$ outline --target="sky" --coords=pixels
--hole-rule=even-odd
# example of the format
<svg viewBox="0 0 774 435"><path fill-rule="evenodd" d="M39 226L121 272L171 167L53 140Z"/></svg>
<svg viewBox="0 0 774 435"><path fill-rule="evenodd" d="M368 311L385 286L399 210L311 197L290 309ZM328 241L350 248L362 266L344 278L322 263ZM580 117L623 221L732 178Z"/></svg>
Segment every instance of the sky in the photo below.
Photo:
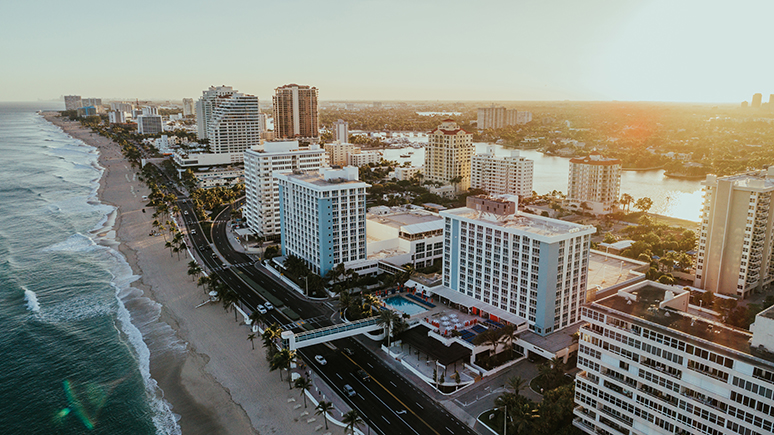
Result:
<svg viewBox="0 0 774 435"><path fill-rule="evenodd" d="M774 94L774 57L772 53L774 0L744 1L512 0L508 1L350 0L225 0L217 2L136 0L131 2L38 0L0 2L0 101L32 101L72 94L107 99L167 99L198 98L209 85L228 85L264 100L270 99L274 88L291 83L317 86L321 100L598 100L738 103L752 98L752 93Z"/></svg>

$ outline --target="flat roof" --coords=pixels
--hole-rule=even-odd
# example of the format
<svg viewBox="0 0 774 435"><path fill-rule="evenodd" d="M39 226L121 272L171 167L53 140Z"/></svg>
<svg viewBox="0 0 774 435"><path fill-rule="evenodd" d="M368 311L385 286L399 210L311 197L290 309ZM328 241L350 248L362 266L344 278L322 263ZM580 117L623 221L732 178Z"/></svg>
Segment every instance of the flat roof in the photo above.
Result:
<svg viewBox="0 0 774 435"><path fill-rule="evenodd" d="M560 220L519 212L508 215L501 215L473 209L465 207L440 212L442 216L451 215L457 217L478 221L483 221L508 229L512 228L531 233L548 237L576 233L593 234L596 230L595 226L587 225L582 225Z"/></svg>
<svg viewBox="0 0 774 435"><path fill-rule="evenodd" d="M280 177L284 176L297 182L301 182L309 185L330 188L335 186L338 190L339 186L352 185L351 187L371 187L367 183L357 180L349 180L342 178L338 178L330 180L326 180L319 172L313 171L312 172L290 173L279 173L274 176Z"/></svg>
<svg viewBox="0 0 774 435"><path fill-rule="evenodd" d="M409 232L408 230L417 225L431 224L438 227L433 229L443 229L443 218L436 214L423 210L418 210L414 211L408 211L381 215L368 213L367 219L378 223ZM415 229L411 229L416 232L422 232ZM421 228L420 225L415 228Z"/></svg>
<svg viewBox="0 0 774 435"><path fill-rule="evenodd" d="M650 264L619 256L595 250L590 250L587 280L587 288L592 289L598 286L603 290L608 287L621 283L642 275L642 269Z"/></svg>

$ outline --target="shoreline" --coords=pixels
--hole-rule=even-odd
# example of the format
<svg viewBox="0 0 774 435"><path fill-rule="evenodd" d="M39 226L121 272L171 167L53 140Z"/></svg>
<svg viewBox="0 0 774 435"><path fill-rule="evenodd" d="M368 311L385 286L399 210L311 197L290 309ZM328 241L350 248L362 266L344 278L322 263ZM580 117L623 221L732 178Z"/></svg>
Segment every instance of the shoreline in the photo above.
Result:
<svg viewBox="0 0 774 435"><path fill-rule="evenodd" d="M281 382L276 372L270 372L263 348L258 344L254 350L247 337L251 330L244 322L235 322L233 314L225 311L220 304L207 304L197 309L198 305L209 298L188 273L189 252L181 252L179 259L164 247L165 239L161 236L150 237L153 210L149 208L143 213L145 202L141 197L149 193L148 188L136 179L137 172L125 159L116 143L80 125L57 117L58 113L43 113L46 120L62 128L63 132L97 149L103 172L97 191L98 201L116 208L112 228L106 226L96 231L101 236L112 231L116 238L109 243L122 254L138 279L130 285L143 294L123 301L132 316L133 323L146 321L148 304L156 304L157 317L150 322L153 328L167 328L166 333L184 346L185 350L176 352L166 348L156 349L150 346L158 333L153 329L142 337L150 349L150 373L169 404L184 435L255 434L273 434L302 435L312 432L314 427L295 405L300 390L289 390L286 382ZM343 428L330 424L328 432L337 435L344 433ZM314 416L314 408L306 409Z"/></svg>

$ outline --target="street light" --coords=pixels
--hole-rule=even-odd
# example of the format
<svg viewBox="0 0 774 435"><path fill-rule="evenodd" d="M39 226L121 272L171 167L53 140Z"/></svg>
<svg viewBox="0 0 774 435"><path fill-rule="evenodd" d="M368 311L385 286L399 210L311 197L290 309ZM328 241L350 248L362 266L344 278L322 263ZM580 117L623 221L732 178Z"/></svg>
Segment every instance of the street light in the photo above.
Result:
<svg viewBox="0 0 774 435"><path fill-rule="evenodd" d="M503 431L503 435L507 435L507 404L504 404L502 408L503 408L504 416ZM501 410L498 408L493 408L496 410Z"/></svg>
<svg viewBox="0 0 774 435"><path fill-rule="evenodd" d="M308 276L305 276L305 296L308 296Z"/></svg>

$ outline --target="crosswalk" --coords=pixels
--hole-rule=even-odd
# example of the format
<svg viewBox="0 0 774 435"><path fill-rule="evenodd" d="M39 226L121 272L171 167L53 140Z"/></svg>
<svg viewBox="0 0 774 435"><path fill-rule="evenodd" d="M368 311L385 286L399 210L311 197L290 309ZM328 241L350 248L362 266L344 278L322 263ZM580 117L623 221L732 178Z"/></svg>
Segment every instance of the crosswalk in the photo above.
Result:
<svg viewBox="0 0 774 435"><path fill-rule="evenodd" d="M241 262L243 263L239 263L228 265L224 265L216 267L211 270L215 271L221 271L237 267L245 267L253 265L253 263L251 262Z"/></svg>

